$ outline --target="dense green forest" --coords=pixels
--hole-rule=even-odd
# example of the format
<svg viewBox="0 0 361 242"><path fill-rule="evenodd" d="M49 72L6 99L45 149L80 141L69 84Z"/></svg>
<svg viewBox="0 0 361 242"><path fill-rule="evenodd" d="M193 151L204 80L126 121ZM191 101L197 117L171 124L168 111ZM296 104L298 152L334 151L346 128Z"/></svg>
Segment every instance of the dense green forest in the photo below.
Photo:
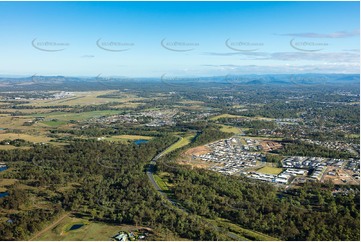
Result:
<svg viewBox="0 0 361 242"><path fill-rule="evenodd" d="M22 149L0 150L0 158L10 169L0 173L0 178L17 179L15 184L6 186L8 196L0 197L0 240L26 240L63 214L69 212L88 219L114 225L125 224L147 226L161 233L169 232L181 238L193 240L230 240L226 233L230 228L222 230L206 221L225 219L243 228L264 233L283 240L360 240L360 187L345 186L341 188L330 184L306 183L296 188L280 189L271 184L236 176L226 176L215 172L178 165L174 161L187 149L222 139L231 137L233 133L220 132L220 123L240 128L247 136L274 137L283 144L283 148L266 154L266 161L279 165L283 156L314 156L336 158L358 157L358 154L311 144L299 140L352 142L347 147L358 148L360 131L359 84L333 84L315 88L311 86L247 85L236 85L222 81L196 82L185 85L167 85L156 80L141 82L100 83L103 81L83 82L74 80L57 87L50 82L42 86L22 85L4 88L1 93L4 99L0 104L3 109L1 113L30 118L46 131L45 136L53 141L60 142L59 146L35 143L21 139L1 140L0 145L12 145ZM115 86L118 91L98 96L102 98L119 98L128 93L137 100L121 102L117 100L97 105L32 105L31 98L52 98L46 90L70 90L74 91L105 90ZM136 123L103 123L97 118L63 121L70 125L47 127L41 122L44 118L28 114L39 114L41 108L50 113L63 112L70 116L76 113L104 110L117 110L116 115L140 115ZM172 205L152 187L145 172L149 166L149 161L176 141L181 133L185 137L194 136L189 144L171 152L157 160L156 172L169 186L169 193L179 207ZM136 146L132 141L119 142L97 141L97 136L110 138L115 135L144 135L154 137L148 142ZM175 124L150 127L145 125L156 118L138 113L151 112L155 110L165 113L170 110L177 114L169 120ZM23 133L21 128L11 126L2 132ZM222 114L238 115L238 118L211 118ZM139 102L138 98L144 100L133 107L120 107L125 103ZM29 100L13 100L19 97Z"/></svg>
<svg viewBox="0 0 361 242"><path fill-rule="evenodd" d="M170 206L164 206L164 201L150 185L144 171L145 164L162 150L175 141L177 137L163 137L138 146L133 144L125 145L114 143L89 141L77 142L63 148L44 145L39 145L29 150L23 152L9 151L1 151L1 158L17 171L12 172L6 177L19 179L19 183L39 189L19 190L15 185L9 189L9 196L0 200L1 206L6 209L17 209L21 207L31 207L28 203L31 199L36 201L41 197L51 204L51 208L24 210L13 212L9 211L9 217L13 223L0 222L0 237L4 240L27 240L32 233L41 229L45 222L54 217L62 211L76 211L81 214L89 215L95 220L113 223L126 223L147 226L161 230L167 229L177 234L181 237L197 240L215 240L224 238L213 227L201 221L198 216L188 215ZM60 187L70 187L72 189L61 190Z"/></svg>
<svg viewBox="0 0 361 242"><path fill-rule="evenodd" d="M188 210L193 213L210 218L225 218L245 228L251 229L277 237L283 240L359 240L360 234L360 217L359 188L355 186L353 191L345 195L332 196L333 186L328 184L324 186L317 183L308 184L292 192L278 192L276 187L266 183L253 181L243 178L231 176L226 176L210 171L194 169L173 165L161 165L160 171L165 171L169 173L167 182L173 184L174 197Z"/></svg>

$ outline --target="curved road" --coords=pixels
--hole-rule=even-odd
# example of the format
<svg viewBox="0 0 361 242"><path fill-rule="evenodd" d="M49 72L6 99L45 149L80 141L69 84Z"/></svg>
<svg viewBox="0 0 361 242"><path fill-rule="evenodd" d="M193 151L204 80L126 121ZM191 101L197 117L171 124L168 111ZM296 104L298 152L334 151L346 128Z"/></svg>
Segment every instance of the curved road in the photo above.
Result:
<svg viewBox="0 0 361 242"><path fill-rule="evenodd" d="M154 177L155 168L157 160L166 152L168 148L170 148L173 144L172 145L168 147L163 151L157 155L150 161L149 166L146 172L147 175L149 180L155 189L167 200L173 205L186 213L188 213L187 209L181 206L177 203L168 197L162 190L158 185L155 180ZM240 239L236 234L228 231L226 234L229 237L235 240L237 240L239 241ZM217 231L221 231L221 229L215 225L213 224L211 224L205 221L207 223L214 227ZM174 143L176 143L180 140L178 140ZM181 136L180 139L182 138Z"/></svg>

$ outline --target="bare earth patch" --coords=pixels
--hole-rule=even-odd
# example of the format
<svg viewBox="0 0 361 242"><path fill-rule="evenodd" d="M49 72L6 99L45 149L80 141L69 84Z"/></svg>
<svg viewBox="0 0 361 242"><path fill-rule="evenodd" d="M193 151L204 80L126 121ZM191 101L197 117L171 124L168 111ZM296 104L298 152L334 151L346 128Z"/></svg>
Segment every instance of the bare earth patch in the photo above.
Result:
<svg viewBox="0 0 361 242"><path fill-rule="evenodd" d="M205 146L197 146L199 147L192 148L186 151L185 154L188 155L200 155L205 154L211 152L211 149Z"/></svg>
<svg viewBox="0 0 361 242"><path fill-rule="evenodd" d="M344 170L337 167L331 166L329 166L325 172L321 180L321 182L327 181L331 180L333 184L340 185L350 184L351 185L359 185L359 180L354 179L350 173Z"/></svg>
<svg viewBox="0 0 361 242"><path fill-rule="evenodd" d="M277 142L271 141L265 141L267 140L260 142L261 145L263 150L266 151L271 151L276 150L282 148L282 144L281 144Z"/></svg>

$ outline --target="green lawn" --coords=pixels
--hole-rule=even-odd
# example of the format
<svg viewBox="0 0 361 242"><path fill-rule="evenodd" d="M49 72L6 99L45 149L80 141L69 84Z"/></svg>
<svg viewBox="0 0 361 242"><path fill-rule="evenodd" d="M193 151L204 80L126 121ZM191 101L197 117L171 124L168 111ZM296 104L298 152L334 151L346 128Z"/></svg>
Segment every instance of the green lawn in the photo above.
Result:
<svg viewBox="0 0 361 242"><path fill-rule="evenodd" d="M197 134L193 134L183 137L181 137L181 139L167 149L163 154L166 154L171 152L184 146L188 145L195 136Z"/></svg>
<svg viewBox="0 0 361 242"><path fill-rule="evenodd" d="M241 132L241 130L239 128L231 126L223 125L221 125L221 127L220 131L228 133L240 134Z"/></svg>
<svg viewBox="0 0 361 242"><path fill-rule="evenodd" d="M154 174L153 176L157 184L164 192L168 192L170 191L168 187L164 181L157 175Z"/></svg>
<svg viewBox="0 0 361 242"><path fill-rule="evenodd" d="M262 169L257 170L257 172L265 174L277 175L283 171L283 169L282 168L278 168L266 166L264 167L260 168Z"/></svg>

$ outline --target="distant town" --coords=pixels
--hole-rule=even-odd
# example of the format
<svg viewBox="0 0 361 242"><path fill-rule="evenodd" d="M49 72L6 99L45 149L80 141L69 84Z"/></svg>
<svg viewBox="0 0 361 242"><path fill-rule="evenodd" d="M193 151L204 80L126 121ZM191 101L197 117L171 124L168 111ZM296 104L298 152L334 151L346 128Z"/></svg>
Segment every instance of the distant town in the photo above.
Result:
<svg viewBox="0 0 361 242"><path fill-rule="evenodd" d="M259 172L256 170L262 170L266 163L266 155L260 151L265 150L258 140L247 138L238 137L222 140L205 145L212 151L199 155L193 155L192 159L199 159L214 164L208 169L230 175L243 175L250 178L272 183L288 185L290 184L295 185L309 181L316 181L325 182L330 181L336 184L360 184L360 159L340 159L316 157L310 157L292 156L286 157L281 160L282 168L278 174L268 174L264 172Z"/></svg>

